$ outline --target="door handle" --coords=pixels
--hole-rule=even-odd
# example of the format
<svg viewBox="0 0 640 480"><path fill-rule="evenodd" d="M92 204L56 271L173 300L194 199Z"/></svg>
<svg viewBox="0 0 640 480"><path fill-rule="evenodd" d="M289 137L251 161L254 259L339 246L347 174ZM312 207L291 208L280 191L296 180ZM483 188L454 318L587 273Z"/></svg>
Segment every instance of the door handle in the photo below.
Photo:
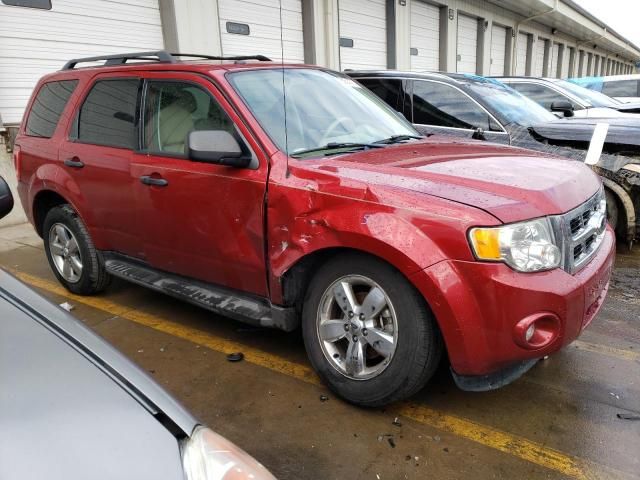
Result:
<svg viewBox="0 0 640 480"><path fill-rule="evenodd" d="M156 178L146 175L140 177L141 182L146 185L153 186L159 186L164 187L168 185L168 181L162 178Z"/></svg>
<svg viewBox="0 0 640 480"><path fill-rule="evenodd" d="M76 168L82 168L84 167L84 163L77 157L71 157L73 158L65 159L64 161L64 165L69 167Z"/></svg>

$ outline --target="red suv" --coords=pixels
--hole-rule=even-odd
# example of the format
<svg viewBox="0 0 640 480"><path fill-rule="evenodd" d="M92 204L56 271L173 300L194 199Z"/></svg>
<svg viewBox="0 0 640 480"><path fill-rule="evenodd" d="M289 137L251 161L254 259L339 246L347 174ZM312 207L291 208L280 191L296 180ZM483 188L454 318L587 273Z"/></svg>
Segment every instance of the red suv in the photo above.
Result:
<svg viewBox="0 0 640 480"><path fill-rule="evenodd" d="M114 275L249 323L291 331L301 324L309 359L323 380L340 396L358 405L382 405L411 395L427 383L446 348L456 383L466 390L489 390L516 379L540 359L574 340L596 315L606 294L614 253L614 237L605 220L605 200L600 179L583 164L510 147L433 137L424 138L403 118L365 88L341 74L318 67L280 64L208 57L185 61L163 51L73 60L38 83L18 135L14 154L22 204L45 244L47 257L58 280L74 294L93 294L104 289ZM77 63L102 60L104 66L76 68Z"/></svg>

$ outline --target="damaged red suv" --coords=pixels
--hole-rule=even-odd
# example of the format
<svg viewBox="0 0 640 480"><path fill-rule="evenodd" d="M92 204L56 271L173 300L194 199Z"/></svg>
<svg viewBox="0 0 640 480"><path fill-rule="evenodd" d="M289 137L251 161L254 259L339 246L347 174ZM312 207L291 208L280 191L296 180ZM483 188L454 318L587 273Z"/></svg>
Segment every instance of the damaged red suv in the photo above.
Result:
<svg viewBox="0 0 640 480"><path fill-rule="evenodd" d="M369 91L344 75L318 67L257 62L209 57L186 61L164 51L73 60L38 83L16 140L15 159L21 202L44 243L48 260L59 281L73 293L91 295L106 288L112 276L123 278L251 324L291 331L301 325L309 359L320 376L338 395L358 405L377 406L408 397L428 383L445 349L457 384L467 390L492 390L517 378L542 358L574 340L596 315L606 295L614 254L614 237L605 220L605 199L599 177L579 162L551 158L541 153L488 144L420 136L410 124ZM84 61L104 61L104 66L77 68Z"/></svg>

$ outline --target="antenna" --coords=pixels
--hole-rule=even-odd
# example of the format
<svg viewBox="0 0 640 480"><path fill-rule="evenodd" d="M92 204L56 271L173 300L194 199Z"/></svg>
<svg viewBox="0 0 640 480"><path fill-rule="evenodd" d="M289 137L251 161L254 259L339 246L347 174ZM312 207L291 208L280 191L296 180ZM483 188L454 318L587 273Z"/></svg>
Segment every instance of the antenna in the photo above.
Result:
<svg viewBox="0 0 640 480"><path fill-rule="evenodd" d="M289 152L288 141L287 116L286 91L285 73L284 64L284 51L283 28L282 5L282 0L279 0L280 28L281 57L282 78L283 94L284 123L285 141L285 152L287 157L287 161L286 176L289 176L288 161Z"/></svg>

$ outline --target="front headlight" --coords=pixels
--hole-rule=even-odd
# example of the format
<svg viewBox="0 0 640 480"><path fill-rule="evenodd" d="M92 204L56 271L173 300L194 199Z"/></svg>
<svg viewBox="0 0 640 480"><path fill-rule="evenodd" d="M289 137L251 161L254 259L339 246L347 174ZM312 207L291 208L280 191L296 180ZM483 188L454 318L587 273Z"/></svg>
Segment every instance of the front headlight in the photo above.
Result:
<svg viewBox="0 0 640 480"><path fill-rule="evenodd" d="M561 252L555 242L555 237L550 222L546 217L534 220L496 227L478 228L471 229L469 233L469 239L473 252L478 260L504 262L515 270L522 272L534 272L556 268L561 265Z"/></svg>
<svg viewBox="0 0 640 480"><path fill-rule="evenodd" d="M184 472L187 480L276 480L271 473L248 454L232 443L208 428L200 426L195 428L192 436L183 442L183 451L182 456Z"/></svg>

